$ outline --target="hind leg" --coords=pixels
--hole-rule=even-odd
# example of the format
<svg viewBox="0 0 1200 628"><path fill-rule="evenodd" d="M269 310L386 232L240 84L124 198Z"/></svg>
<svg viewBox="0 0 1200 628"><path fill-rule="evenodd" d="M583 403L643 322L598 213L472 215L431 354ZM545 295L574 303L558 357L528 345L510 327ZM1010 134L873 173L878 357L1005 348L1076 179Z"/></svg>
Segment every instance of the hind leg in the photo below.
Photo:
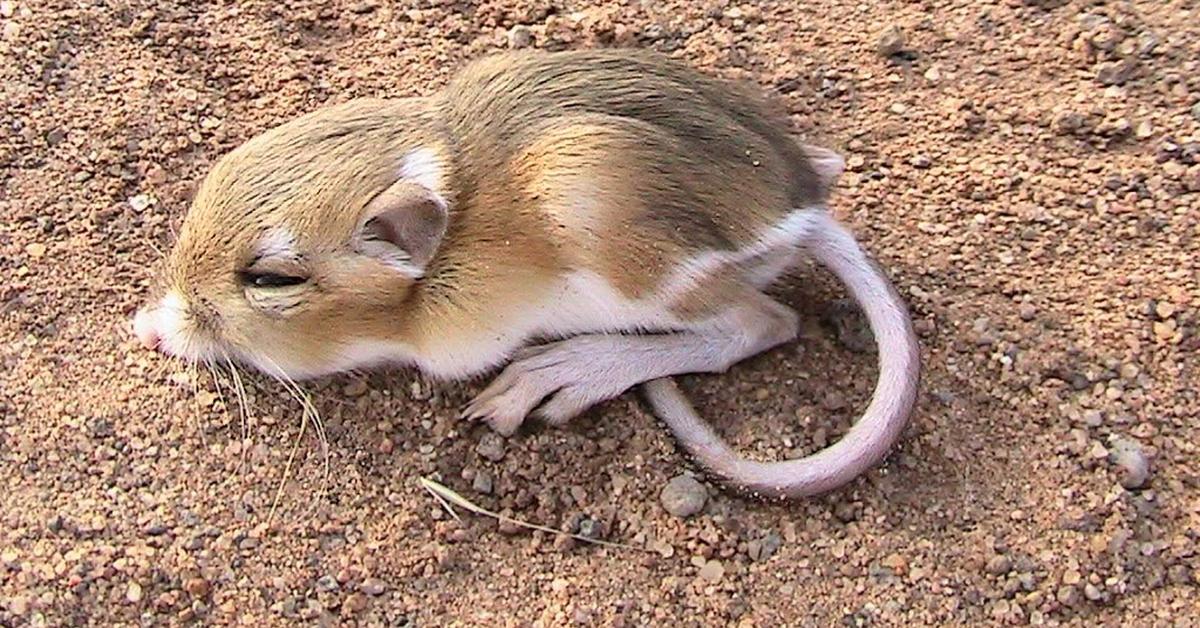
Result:
<svg viewBox="0 0 1200 628"><path fill-rule="evenodd" d="M528 349L506 368L466 409L463 416L485 420L500 433L511 434L540 403L535 413L552 424L564 423L596 403L615 397L639 383L663 377L688 373L722 372L739 361L793 339L798 331L797 315L789 308L756 291L747 290L742 294L724 294L721 301L730 305L676 332L650 335L587 334Z"/></svg>

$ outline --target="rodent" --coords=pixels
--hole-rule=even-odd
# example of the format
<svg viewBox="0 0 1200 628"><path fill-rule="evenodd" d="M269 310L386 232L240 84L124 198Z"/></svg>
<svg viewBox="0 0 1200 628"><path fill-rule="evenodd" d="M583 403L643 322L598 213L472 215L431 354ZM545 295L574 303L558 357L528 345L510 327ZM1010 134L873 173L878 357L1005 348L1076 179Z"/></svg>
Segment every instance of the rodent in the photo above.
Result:
<svg viewBox="0 0 1200 628"><path fill-rule="evenodd" d="M294 380L387 363L412 364L434 378L466 379L510 362L463 413L512 435L530 412L556 425L639 384L684 449L725 484L767 496L800 497L835 489L881 460L900 435L914 406L920 378L920 352L904 302L851 234L826 212L827 201L844 164L837 152L800 143L769 99L752 89L711 77L654 52L630 50L498 53L468 63L434 96L400 99L358 99L314 111L258 135L221 158L203 180L166 262L164 293L135 315L132 328L144 344L193 361L234 359ZM864 310L878 345L880 376L869 408L842 440L808 458L757 463L738 456L703 422L669 378L683 373L716 372L797 336L797 314L762 291L806 251L837 275Z"/></svg>

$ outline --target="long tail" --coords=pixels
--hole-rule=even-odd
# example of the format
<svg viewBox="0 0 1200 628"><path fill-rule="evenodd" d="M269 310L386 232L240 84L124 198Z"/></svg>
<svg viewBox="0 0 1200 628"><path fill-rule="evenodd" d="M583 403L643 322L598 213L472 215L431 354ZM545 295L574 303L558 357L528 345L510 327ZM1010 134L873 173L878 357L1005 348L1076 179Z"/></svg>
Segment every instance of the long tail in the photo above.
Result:
<svg viewBox="0 0 1200 628"><path fill-rule="evenodd" d="M642 388L656 414L666 423L684 449L720 481L767 497L794 498L811 496L836 489L882 461L904 429L915 404L920 377L920 355L907 308L887 277L862 249L852 234L832 217L821 211L813 230L803 242L817 261L837 275L864 311L878 346L879 376L869 407L841 440L819 452L801 459L763 463L744 458L731 449L694 410L693 406L669 377L648 382Z"/></svg>

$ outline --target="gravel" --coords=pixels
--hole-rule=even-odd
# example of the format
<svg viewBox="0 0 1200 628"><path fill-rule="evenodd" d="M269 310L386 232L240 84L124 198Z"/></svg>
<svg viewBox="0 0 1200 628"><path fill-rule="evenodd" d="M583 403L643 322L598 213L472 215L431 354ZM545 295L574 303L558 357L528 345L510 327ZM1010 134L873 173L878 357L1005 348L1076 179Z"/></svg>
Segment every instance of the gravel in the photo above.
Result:
<svg viewBox="0 0 1200 628"><path fill-rule="evenodd" d="M1194 388L1199 353L1200 77L1200 21L1186 3L1049 1L923 3L616 1L411 2L63 3L0 0L0 277L0 625L591 625L1178 625L1197 622L1200 407ZM841 150L848 167L829 203L906 297L921 338L923 393L898 448L879 466L832 495L783 505L692 485L693 514L681 518L660 502L666 487L690 465L634 393L605 403L561 428L536 424L507 441L457 419L462 408L487 382L429 382L400 367L302 382L323 418L325 445L283 386L243 372L248 413L240 413L233 382L138 350L125 331L205 171L247 137L318 106L354 97L428 95L465 59L512 47L569 49L594 46L650 46L726 76L775 90L801 138ZM849 295L827 273L805 262L772 293L800 313L801 337L721 373L680 378L699 410L737 450L758 461L808 454L841 438L875 386L876 356L852 303L838 324L822 324L828 307ZM486 509L553 528L584 530L648 553L577 543L465 512L456 520L416 482L433 476Z"/></svg>

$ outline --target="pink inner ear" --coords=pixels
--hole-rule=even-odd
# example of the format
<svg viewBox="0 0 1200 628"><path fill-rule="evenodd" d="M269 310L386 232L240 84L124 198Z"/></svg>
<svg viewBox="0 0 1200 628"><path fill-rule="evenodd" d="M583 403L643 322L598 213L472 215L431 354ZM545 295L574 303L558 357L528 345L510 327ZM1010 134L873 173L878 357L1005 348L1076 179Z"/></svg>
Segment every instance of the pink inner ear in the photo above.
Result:
<svg viewBox="0 0 1200 628"><path fill-rule="evenodd" d="M404 252L415 267L422 268L428 263L437 249L445 232L448 220L446 203L438 194L423 186L403 179L394 184L371 201L367 209L368 220L363 229L363 236L388 243Z"/></svg>

